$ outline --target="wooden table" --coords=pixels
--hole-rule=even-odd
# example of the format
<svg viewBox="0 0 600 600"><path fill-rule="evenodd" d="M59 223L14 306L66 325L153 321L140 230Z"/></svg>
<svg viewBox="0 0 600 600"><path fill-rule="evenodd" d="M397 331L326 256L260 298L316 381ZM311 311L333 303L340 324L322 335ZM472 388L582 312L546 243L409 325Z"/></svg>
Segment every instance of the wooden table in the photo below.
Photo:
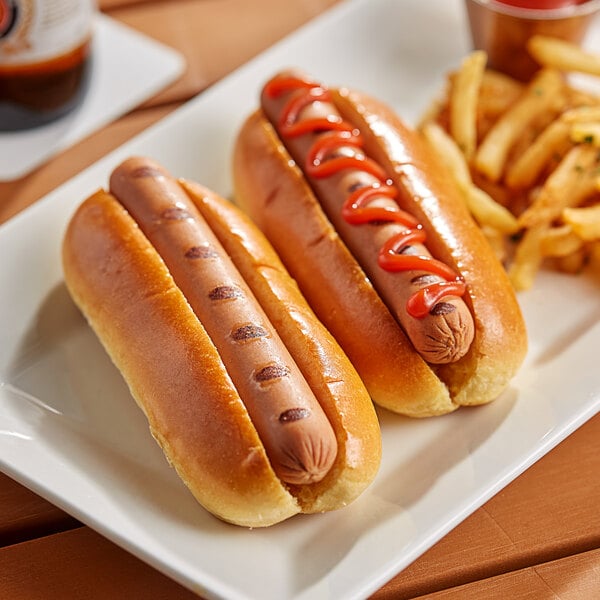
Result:
<svg viewBox="0 0 600 600"><path fill-rule="evenodd" d="M577 600L600 597L600 414L592 419L497 495L374 595L377 600L418 597L469 599L501 598ZM181 51L187 59L187 70L179 80L151 100L56 157L26 177L10 183L0 183L0 223L7 220L83 169L317 14L335 4L337 0L170 0L99 0L100 7L105 13ZM192 594L6 476L0 473L0 598L15 600L137 598L165 600L191 598ZM204 23L201 37L189 24ZM229 35L222 35L221 23L227 23Z"/></svg>

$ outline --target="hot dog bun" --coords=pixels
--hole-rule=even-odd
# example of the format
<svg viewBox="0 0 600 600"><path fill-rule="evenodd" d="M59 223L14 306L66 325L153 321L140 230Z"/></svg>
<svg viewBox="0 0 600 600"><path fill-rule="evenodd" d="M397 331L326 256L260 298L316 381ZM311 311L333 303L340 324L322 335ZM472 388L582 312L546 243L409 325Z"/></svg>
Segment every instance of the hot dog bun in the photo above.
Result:
<svg viewBox="0 0 600 600"><path fill-rule="evenodd" d="M180 185L214 231L247 274L247 283L275 322L276 327L301 369L334 430L338 450L332 467L319 482L306 485L285 484L276 474L250 416L214 344L155 248L129 213L113 195L101 189L81 204L69 223L63 242L63 268L68 289L128 384L132 394L149 421L150 430L173 467L200 503L209 511L224 521L248 527L266 527L297 514L335 510L351 502L371 483L379 466L381 450L379 427L370 398L348 359L312 312L262 234L230 203L189 181ZM142 164L160 171L160 166L147 159L132 159Z"/></svg>
<svg viewBox="0 0 600 600"><path fill-rule="evenodd" d="M474 338L465 356L450 364L430 364L419 355L376 291L323 210L297 161L292 159L274 125L261 108L247 118L238 135L234 151L233 166L236 201L264 231L320 319L334 335L357 369L376 403L393 411L415 417L447 413L462 405L483 404L495 399L508 385L523 361L527 345L526 329L514 292L504 270L454 188L449 185L443 168L426 151L419 134L409 128L386 106L368 95L346 90L330 90L332 101L343 118L357 128L363 139L365 153L381 165L400 193L397 205L417 218L426 233L429 251L459 274L467 284L464 300L472 314L475 329Z"/></svg>

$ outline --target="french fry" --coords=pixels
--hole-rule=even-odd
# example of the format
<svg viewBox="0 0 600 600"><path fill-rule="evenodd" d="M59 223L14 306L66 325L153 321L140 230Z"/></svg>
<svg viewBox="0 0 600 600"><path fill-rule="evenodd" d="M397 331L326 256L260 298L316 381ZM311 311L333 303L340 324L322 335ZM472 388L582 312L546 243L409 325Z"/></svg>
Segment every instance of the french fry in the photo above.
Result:
<svg viewBox="0 0 600 600"><path fill-rule="evenodd" d="M529 54L542 66L566 72L576 72L594 75L600 75L600 56L586 51L577 45L569 42L548 36L534 35L528 40L527 47Z"/></svg>
<svg viewBox="0 0 600 600"><path fill-rule="evenodd" d="M547 126L521 156L508 168L505 179L507 186L513 189L530 187L537 181L544 168L554 156L563 152L569 144L572 126L559 118Z"/></svg>
<svg viewBox="0 0 600 600"><path fill-rule="evenodd" d="M546 230L542 236L540 242L540 250L542 255L546 257L564 257L579 251L583 245L583 241L573 230L569 225L562 225L564 226L552 227Z"/></svg>
<svg viewBox="0 0 600 600"><path fill-rule="evenodd" d="M559 217L565 208L577 206L596 191L596 177L599 164L598 150L590 145L577 145L572 148L554 171L550 175L533 203L519 217L520 227L527 228L542 224L549 224L555 219Z"/></svg>
<svg viewBox="0 0 600 600"><path fill-rule="evenodd" d="M457 184L463 190L471 184L471 178L469 168L461 151L457 144L443 128L434 122L429 122L422 125L421 132L428 144L430 148L437 156L448 168Z"/></svg>
<svg viewBox="0 0 600 600"><path fill-rule="evenodd" d="M600 275L600 241L589 243L588 248L588 265L590 269L597 274Z"/></svg>
<svg viewBox="0 0 600 600"><path fill-rule="evenodd" d="M597 148L600 147L600 122L574 122L570 128L570 137L573 142L578 143L587 143L591 144Z"/></svg>
<svg viewBox="0 0 600 600"><path fill-rule="evenodd" d="M561 114L560 119L565 122L571 124L583 122L589 122L600 121L600 105L585 105L572 108L567 110Z"/></svg>
<svg viewBox="0 0 600 600"><path fill-rule="evenodd" d="M583 271L587 259L587 255L583 247L578 250L565 256L556 257L554 260L554 265L557 270L564 273L573 274L577 274Z"/></svg>
<svg viewBox="0 0 600 600"><path fill-rule="evenodd" d="M572 208L567 208L562 211L562 218L564 222L570 226L572 230L581 240L588 241L600 240L600 204L596 204L588 207Z"/></svg>
<svg viewBox="0 0 600 600"><path fill-rule="evenodd" d="M488 69L483 73L480 89L478 110L493 120L495 120L510 108L520 97L525 87L525 85L500 72Z"/></svg>
<svg viewBox="0 0 600 600"><path fill-rule="evenodd" d="M464 59L460 68L454 78L449 98L450 112L449 127L450 133L467 159L469 161L475 152L477 141L477 105L480 87L487 60L487 54L483 51L479 50L473 52Z"/></svg>
<svg viewBox="0 0 600 600"><path fill-rule="evenodd" d="M547 227L543 225L537 225L525 231L525 232L515 251L513 261L508 270L509 277L513 285L516 290L526 290L532 287L536 275L543 261L544 257L542 253L542 241L547 231Z"/></svg>
<svg viewBox="0 0 600 600"><path fill-rule="evenodd" d="M437 123L426 123L421 130L431 149L448 168L455 182L461 191L470 212L479 224L491 227L505 234L513 233L518 230L517 219L504 207L499 204L486 193L473 184L466 160L456 142Z"/></svg>
<svg viewBox="0 0 600 600"><path fill-rule="evenodd" d="M507 158L512 147L518 138L533 120L539 117L540 113L545 111L554 110L563 90L563 80L557 71L547 69L539 72L528 86L519 100L501 116L485 137L475 154L474 165L479 171L493 181L498 181L503 173Z"/></svg>
<svg viewBox="0 0 600 600"><path fill-rule="evenodd" d="M471 184L467 191L466 199L469 210L477 222L481 225L487 225L506 235L511 235L519 230L519 224L517 218L504 207L492 199L487 193Z"/></svg>

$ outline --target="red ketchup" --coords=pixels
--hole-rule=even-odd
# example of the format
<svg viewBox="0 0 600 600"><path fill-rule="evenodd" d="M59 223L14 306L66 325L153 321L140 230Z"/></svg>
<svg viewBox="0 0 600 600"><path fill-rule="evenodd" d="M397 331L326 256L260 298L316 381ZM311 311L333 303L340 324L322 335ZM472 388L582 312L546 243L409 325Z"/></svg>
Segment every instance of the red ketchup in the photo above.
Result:
<svg viewBox="0 0 600 600"><path fill-rule="evenodd" d="M582 4L588 0L496 0L497 2L521 8L542 10L547 9L557 9Z"/></svg>
<svg viewBox="0 0 600 600"><path fill-rule="evenodd" d="M403 248L411 244L426 242L426 235L422 227L414 217L398 207L388 208L369 206L370 200L383 197L396 201L398 192L381 166L363 153L363 141L359 130L339 116L333 115L327 118L317 118L298 121L298 117L303 108L316 101L332 102L331 93L316 83L294 77L272 79L265 87L265 93L273 98L293 90L304 89L303 93L292 97L284 106L278 126L282 137L293 137L309 133L321 133L307 154L305 165L306 174L315 178L327 177L346 169L354 169L366 172L379 180L371 186L362 187L350 193L342 206L342 216L349 224L356 225L373 222L394 222L404 225L405 229L388 240L379 251L378 264L382 269L392 272L419 270L439 276L443 281L427 285L414 293L407 302L407 311L413 318L424 318L444 296L463 296L467 288L464 280L445 264L428 256L408 255L400 253ZM343 147L352 147L358 151L352 156L337 156L334 151Z"/></svg>

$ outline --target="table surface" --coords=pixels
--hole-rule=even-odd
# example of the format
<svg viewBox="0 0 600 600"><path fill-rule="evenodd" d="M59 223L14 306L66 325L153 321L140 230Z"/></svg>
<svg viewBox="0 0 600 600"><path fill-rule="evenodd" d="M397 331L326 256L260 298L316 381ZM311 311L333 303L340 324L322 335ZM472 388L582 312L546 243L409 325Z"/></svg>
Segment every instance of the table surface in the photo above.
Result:
<svg viewBox="0 0 600 600"><path fill-rule="evenodd" d="M600 594L600 415L595 416L503 490L372 596L377 600L420 597L462 599L508 598L517 599L559 598L563 600L597 598ZM102 12L180 51L188 61L185 73L173 84L136 109L58 155L23 179L0 184L0 223L7 220L82 170L310 19L335 4L337 0L219 0L99 0ZM194 595L8 477L0 473L0 597L15 600L82 598L106 598L185 599ZM184 24L196 21L204 24L202 37ZM223 37L219 25L227 20L229 34Z"/></svg>

